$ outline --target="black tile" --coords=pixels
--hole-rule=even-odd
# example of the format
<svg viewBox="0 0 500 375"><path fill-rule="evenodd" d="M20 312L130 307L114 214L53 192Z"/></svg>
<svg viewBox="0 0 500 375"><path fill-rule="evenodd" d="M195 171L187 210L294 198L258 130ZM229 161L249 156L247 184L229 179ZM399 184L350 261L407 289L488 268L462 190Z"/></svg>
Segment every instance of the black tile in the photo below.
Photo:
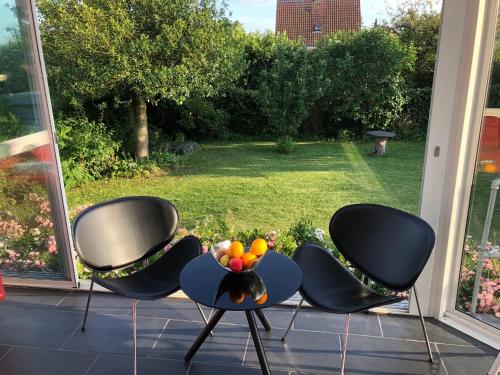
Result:
<svg viewBox="0 0 500 375"><path fill-rule="evenodd" d="M13 346L6 345L0 345L0 360L12 347Z"/></svg>
<svg viewBox="0 0 500 375"><path fill-rule="evenodd" d="M291 332L287 338L286 344L281 342L281 338L284 333L283 329L274 329L270 332L261 333L263 344L265 348L269 364L273 370L303 372L314 374L331 374L339 371L338 365L340 357L339 334L298 331ZM244 364L245 366L258 367L259 363L252 338L250 340Z"/></svg>
<svg viewBox="0 0 500 375"><path fill-rule="evenodd" d="M333 333L343 333L344 331L345 315L334 314L322 312L308 308L303 308L298 314L294 324L294 329L305 330L330 332ZM381 332L379 322L376 314L362 312L362 313L351 314L350 329L350 333L357 334L361 334L375 336L381 336Z"/></svg>
<svg viewBox="0 0 500 375"><path fill-rule="evenodd" d="M487 374L496 359L498 352L490 347L473 347L469 346L441 345L437 344L438 349L441 357L447 370L449 375L460 375Z"/></svg>
<svg viewBox="0 0 500 375"><path fill-rule="evenodd" d="M4 301L2 301L2 306L9 306L27 309L54 309L67 296L72 292L53 289L21 288L15 287L10 287L6 289L6 296Z"/></svg>
<svg viewBox="0 0 500 375"><path fill-rule="evenodd" d="M94 292L92 296L89 308L89 311L104 314L127 315L131 314L132 299L128 298L112 293ZM85 310L89 292L79 291L77 292L73 292L65 298L57 308L58 310L65 311L71 311L84 312Z"/></svg>
<svg viewBox="0 0 500 375"><path fill-rule="evenodd" d="M241 365L249 331L244 327L233 325L229 325L219 324L214 331L214 337L209 336L193 358L194 361L235 365ZM151 356L179 360L183 360L185 355L201 332L203 327L202 323L171 321L170 320L166 328L154 350L152 351Z"/></svg>
<svg viewBox="0 0 500 375"><path fill-rule="evenodd" d="M286 328L291 320L293 313L293 309L289 307L273 307L262 310L273 328ZM247 326L248 325L246 316L245 312L233 311L226 311L220 322L225 323L238 324ZM258 325L262 327L257 317L256 317Z"/></svg>
<svg viewBox="0 0 500 375"><path fill-rule="evenodd" d="M75 313L44 310L16 309L0 322L0 343L7 344L45 347L48 348L59 348L69 337L75 330L81 322L81 316Z"/></svg>
<svg viewBox="0 0 500 375"><path fill-rule="evenodd" d="M66 343L63 348L70 350L123 354L132 354L132 325L131 318L126 316L103 315L91 313L88 318L86 328L83 333L79 328ZM152 349L166 323L166 320L158 319L147 319L138 317L137 322L137 348L139 355L147 355Z"/></svg>
<svg viewBox="0 0 500 375"><path fill-rule="evenodd" d="M387 315L380 315L381 323L383 331L385 337L418 340L424 340L424 336L419 317ZM425 318L429 339L433 342L450 344L483 346L483 344L476 340L432 318Z"/></svg>
<svg viewBox="0 0 500 375"><path fill-rule="evenodd" d="M346 364L346 374L368 374L373 375L396 374L407 374L405 375L421 374L446 375L446 371L438 359L438 354L433 350L435 359L435 363L430 363L425 343L416 341L398 340L382 338L366 337L353 335L348 337L348 348Z"/></svg>
<svg viewBox="0 0 500 375"><path fill-rule="evenodd" d="M36 348L20 347L14 347L0 362L0 374L17 375L78 375L84 375L94 360L97 354L64 351L58 350Z"/></svg>
<svg viewBox="0 0 500 375"><path fill-rule="evenodd" d="M188 300L184 300L172 298L163 298L163 299L151 301L140 301L137 307L137 312L138 316L153 317L181 320L198 321L203 321L194 301ZM210 308L203 307L206 317L210 314Z"/></svg>
<svg viewBox="0 0 500 375"><path fill-rule="evenodd" d="M86 375L107 375L111 374L122 375L133 375L133 358L129 356L101 354ZM185 375L189 366L189 364L182 361L174 361L155 358L138 357L137 362L137 372L141 375L156 375L160 374L177 375Z"/></svg>
<svg viewBox="0 0 500 375"><path fill-rule="evenodd" d="M193 363L188 375L212 375L217 374L240 375L261 375L262 373L261 368L253 368L237 366L227 366L210 364L198 363ZM284 372L277 371L273 371L272 375L288 375L288 371Z"/></svg>
<svg viewBox="0 0 500 375"><path fill-rule="evenodd" d="M0 321L2 320L10 314L15 308L13 307L8 307L0 306Z"/></svg>

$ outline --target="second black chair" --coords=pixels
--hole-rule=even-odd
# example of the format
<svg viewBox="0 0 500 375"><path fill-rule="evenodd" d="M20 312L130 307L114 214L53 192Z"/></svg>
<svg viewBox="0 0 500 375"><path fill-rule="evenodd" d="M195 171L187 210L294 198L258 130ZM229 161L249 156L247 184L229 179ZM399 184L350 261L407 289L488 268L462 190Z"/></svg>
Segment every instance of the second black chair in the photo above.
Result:
<svg viewBox="0 0 500 375"><path fill-rule="evenodd" d="M132 299L132 317L134 364L134 374L136 374L136 308L137 300L154 300L168 296L180 289L179 280L180 272L187 263L201 253L201 243L196 237L190 236L185 237L178 242L156 261L149 265L147 259L164 248L174 237L178 228L178 214L174 205L167 201L156 197L126 197L98 204L83 211L75 220L73 227L73 233L76 251L83 263L92 270L91 283L82 328L82 332L85 328L94 282L116 293ZM98 274L118 270L135 264L144 260L144 268L127 276L110 278L100 278ZM205 323L207 322L201 307L197 304L199 310Z"/></svg>
<svg viewBox="0 0 500 375"><path fill-rule="evenodd" d="M331 220L329 229L333 241L337 248L351 264L369 278L391 290L399 292L413 288L412 298L415 298L426 343L430 362L433 360L429 341L416 290L414 285L428 260L434 246L435 238L432 228L420 218L399 210L379 205L367 204L358 204L344 207L335 213ZM341 344L341 373L344 374L350 318L352 313L402 301L399 297L382 295L371 289L357 278L326 250L314 244L303 244L296 249L293 258L303 270L303 283L299 291L302 299L294 314L282 341L284 341L299 311L304 300L314 307L323 311L339 314L346 314L344 334Z"/></svg>

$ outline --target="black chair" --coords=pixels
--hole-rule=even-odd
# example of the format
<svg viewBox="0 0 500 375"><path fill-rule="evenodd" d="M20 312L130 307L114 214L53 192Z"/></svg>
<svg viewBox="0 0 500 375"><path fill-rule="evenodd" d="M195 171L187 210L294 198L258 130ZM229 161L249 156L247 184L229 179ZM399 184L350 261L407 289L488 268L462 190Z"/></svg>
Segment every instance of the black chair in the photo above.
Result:
<svg viewBox="0 0 500 375"><path fill-rule="evenodd" d="M369 278L395 292L406 291L412 287L419 314L431 363L433 358L425 325L414 284L426 264L434 246L435 238L433 229L422 219L402 211L385 206L370 204L357 204L344 207L337 211L332 218L329 227L332 240L338 249L351 264ZM357 278L326 250L314 244L303 244L296 249L293 258L303 270L303 283L299 290L302 299L295 311L289 326L282 340L284 341L301 307L304 300L317 309L328 312L340 314L347 314L341 348L341 373L344 373L350 317L353 313L384 305L400 302L402 298L380 294L371 289Z"/></svg>
<svg viewBox="0 0 500 375"><path fill-rule="evenodd" d="M201 243L196 237L190 236L184 237L150 266L147 259L163 249L174 237L178 229L178 214L174 205L167 201L156 197L126 197L95 205L85 210L78 215L73 224L73 233L76 252L85 265L92 270L91 283L82 328L84 332L94 283L96 283L116 293L132 299L132 316L134 363L134 375L136 371L136 308L137 300L153 300L165 297L179 290L179 278L182 268L192 259L201 254ZM98 276L99 273L106 273L128 267L134 265L141 265L143 268L126 276L105 279ZM204 321L208 323L201 307L197 304Z"/></svg>

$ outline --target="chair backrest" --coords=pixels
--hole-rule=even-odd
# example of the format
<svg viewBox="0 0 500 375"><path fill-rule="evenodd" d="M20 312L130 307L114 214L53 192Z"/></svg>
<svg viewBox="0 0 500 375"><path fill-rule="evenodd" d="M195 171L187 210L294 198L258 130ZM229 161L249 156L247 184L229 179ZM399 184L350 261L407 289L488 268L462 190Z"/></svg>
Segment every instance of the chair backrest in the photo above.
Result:
<svg viewBox="0 0 500 375"><path fill-rule="evenodd" d="M412 287L426 264L434 246L435 236L433 229L423 220L411 214L389 207L372 204L357 204L344 207L337 211L331 219L329 228L331 237L338 250L357 268L373 280L393 290L400 291L406 290Z"/></svg>
<svg viewBox="0 0 500 375"><path fill-rule="evenodd" d="M73 233L76 251L84 264L96 271L108 271L128 266L157 252L172 240L178 230L178 214L174 205L167 201L156 197L126 197L95 205L85 210L78 215L73 224Z"/></svg>

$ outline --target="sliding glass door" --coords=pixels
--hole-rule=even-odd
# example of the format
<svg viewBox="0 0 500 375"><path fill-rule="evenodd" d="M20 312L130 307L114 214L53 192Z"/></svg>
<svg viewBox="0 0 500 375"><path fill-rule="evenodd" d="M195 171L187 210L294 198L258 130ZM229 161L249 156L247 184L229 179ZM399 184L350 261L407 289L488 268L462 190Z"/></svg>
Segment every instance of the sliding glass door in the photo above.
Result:
<svg viewBox="0 0 500 375"><path fill-rule="evenodd" d="M40 284L41 280L54 280L75 283L75 274L71 260L67 221L64 208L64 203L48 95L32 5L29 0L0 0L0 271L4 277L19 283Z"/></svg>

